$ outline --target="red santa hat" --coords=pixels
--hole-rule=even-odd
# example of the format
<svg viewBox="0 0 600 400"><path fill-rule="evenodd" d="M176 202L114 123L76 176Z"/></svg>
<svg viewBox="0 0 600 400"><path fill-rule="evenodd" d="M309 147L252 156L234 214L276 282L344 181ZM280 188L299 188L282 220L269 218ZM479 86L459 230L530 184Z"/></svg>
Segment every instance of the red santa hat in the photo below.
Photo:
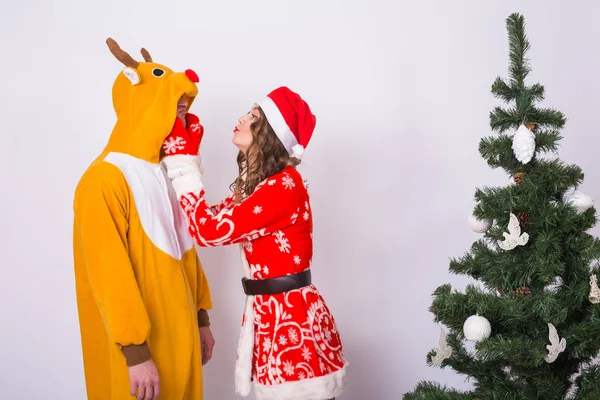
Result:
<svg viewBox="0 0 600 400"><path fill-rule="evenodd" d="M315 127L316 122L316 118L312 113L308 104L296 93L284 86L274 90L257 103L261 108L265 114L268 121L285 148L291 156L301 160L304 150L309 142Z"/></svg>

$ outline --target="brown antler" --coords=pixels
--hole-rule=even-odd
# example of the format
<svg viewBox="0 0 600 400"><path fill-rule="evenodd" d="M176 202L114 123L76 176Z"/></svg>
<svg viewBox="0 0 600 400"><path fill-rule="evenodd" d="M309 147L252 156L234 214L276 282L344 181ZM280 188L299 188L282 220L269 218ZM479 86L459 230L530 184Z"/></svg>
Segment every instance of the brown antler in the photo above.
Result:
<svg viewBox="0 0 600 400"><path fill-rule="evenodd" d="M111 38L107 38L106 42L112 54L127 67L137 68L139 64L136 60L132 58L129 54L120 48L116 41Z"/></svg>
<svg viewBox="0 0 600 400"><path fill-rule="evenodd" d="M149 62L153 62L153 61L148 51L144 48L142 48L141 51L141 53L145 61L151 63Z"/></svg>

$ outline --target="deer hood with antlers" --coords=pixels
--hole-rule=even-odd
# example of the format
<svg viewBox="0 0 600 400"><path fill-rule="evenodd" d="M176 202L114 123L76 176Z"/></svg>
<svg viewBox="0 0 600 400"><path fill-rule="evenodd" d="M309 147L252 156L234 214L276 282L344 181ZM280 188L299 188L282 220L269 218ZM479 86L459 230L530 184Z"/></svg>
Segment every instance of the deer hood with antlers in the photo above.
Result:
<svg viewBox="0 0 600 400"><path fill-rule="evenodd" d="M189 69L184 72L175 72L164 65L155 63L146 49L140 49L145 62L138 62L120 47L113 39L109 38L107 42L109 48L112 53L125 67L115 80L112 91L113 104L117 120L106 149L104 153L114 152L125 153L152 163L159 163L161 156L161 147L172 128L176 117L177 103L181 96L185 96L188 101L188 110L198 92L196 84L199 80L197 74Z"/></svg>

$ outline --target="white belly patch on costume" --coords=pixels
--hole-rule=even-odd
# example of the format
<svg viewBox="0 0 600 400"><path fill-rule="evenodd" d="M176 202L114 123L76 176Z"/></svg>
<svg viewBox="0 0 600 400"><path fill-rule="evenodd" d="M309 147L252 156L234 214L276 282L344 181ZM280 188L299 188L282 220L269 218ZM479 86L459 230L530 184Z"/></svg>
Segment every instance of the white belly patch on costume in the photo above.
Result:
<svg viewBox="0 0 600 400"><path fill-rule="evenodd" d="M134 200L144 231L155 246L166 253L177 259L181 259L184 253L193 247L193 240L190 236L184 214L163 168L162 164L154 164L123 153L109 153L104 160L118 167L122 172L132 192Z"/></svg>

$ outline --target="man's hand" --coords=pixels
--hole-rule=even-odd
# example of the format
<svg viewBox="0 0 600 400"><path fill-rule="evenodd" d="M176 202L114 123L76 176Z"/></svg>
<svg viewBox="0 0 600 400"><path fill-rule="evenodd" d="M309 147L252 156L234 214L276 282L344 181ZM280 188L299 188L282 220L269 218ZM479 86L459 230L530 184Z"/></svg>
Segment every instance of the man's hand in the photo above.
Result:
<svg viewBox="0 0 600 400"><path fill-rule="evenodd" d="M215 341L211 332L210 327L199 327L200 335L201 346L202 356L202 365L205 365L212 357L213 348L215 344Z"/></svg>
<svg viewBox="0 0 600 400"><path fill-rule="evenodd" d="M129 368L130 392L131 396L136 396L136 390L137 392L136 400L157 400L160 393L160 387L158 371L156 366L151 359L140 364L130 367Z"/></svg>

